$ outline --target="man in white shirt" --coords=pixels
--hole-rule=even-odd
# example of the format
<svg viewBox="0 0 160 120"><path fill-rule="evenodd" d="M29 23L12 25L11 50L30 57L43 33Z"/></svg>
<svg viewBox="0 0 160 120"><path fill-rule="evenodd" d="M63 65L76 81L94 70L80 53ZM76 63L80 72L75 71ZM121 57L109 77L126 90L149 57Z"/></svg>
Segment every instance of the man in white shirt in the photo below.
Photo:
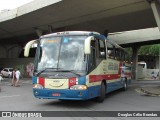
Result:
<svg viewBox="0 0 160 120"><path fill-rule="evenodd" d="M19 67L15 73L16 79L16 84L15 85L16 87L21 86L19 84L20 74L21 74L19 70Z"/></svg>

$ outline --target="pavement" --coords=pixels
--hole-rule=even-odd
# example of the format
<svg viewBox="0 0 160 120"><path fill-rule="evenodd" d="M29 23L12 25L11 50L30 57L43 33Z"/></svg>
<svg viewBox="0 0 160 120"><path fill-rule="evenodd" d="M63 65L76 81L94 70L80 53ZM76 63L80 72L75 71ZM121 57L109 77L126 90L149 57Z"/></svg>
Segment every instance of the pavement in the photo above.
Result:
<svg viewBox="0 0 160 120"><path fill-rule="evenodd" d="M140 88L136 89L137 92L144 95L153 96L160 96L160 86L147 86Z"/></svg>
<svg viewBox="0 0 160 120"><path fill-rule="evenodd" d="M21 79L20 79L19 83L20 85L25 84L32 84L32 78L23 78ZM0 86L3 85L11 85L11 79L7 78L3 78L2 82L1 80L0 82Z"/></svg>
<svg viewBox="0 0 160 120"><path fill-rule="evenodd" d="M143 95L154 96L160 96L160 80L151 80L149 81L157 82L157 85L152 85L152 84L141 86L141 87L136 89L137 92ZM142 80L138 82L143 82L147 83L148 80Z"/></svg>

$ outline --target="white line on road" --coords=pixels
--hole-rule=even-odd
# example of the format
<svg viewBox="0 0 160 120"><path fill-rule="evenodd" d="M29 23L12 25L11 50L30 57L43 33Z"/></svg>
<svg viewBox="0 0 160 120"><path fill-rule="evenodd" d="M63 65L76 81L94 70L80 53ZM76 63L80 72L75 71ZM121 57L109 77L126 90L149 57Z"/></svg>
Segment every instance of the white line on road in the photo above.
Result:
<svg viewBox="0 0 160 120"><path fill-rule="evenodd" d="M13 97L17 97L21 95L12 95L10 96L0 96L0 98L6 98Z"/></svg>

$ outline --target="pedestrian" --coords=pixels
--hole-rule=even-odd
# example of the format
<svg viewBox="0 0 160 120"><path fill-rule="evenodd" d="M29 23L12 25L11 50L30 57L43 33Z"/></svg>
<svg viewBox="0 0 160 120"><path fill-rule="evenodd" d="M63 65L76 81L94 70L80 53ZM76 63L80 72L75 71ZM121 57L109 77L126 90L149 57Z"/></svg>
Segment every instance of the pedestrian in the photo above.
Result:
<svg viewBox="0 0 160 120"><path fill-rule="evenodd" d="M21 75L19 68L18 68L15 73L16 79L16 81L15 86L17 87L21 86L19 84L20 75Z"/></svg>
<svg viewBox="0 0 160 120"><path fill-rule="evenodd" d="M3 78L1 74L0 75L0 93L1 91L1 80L3 80Z"/></svg>
<svg viewBox="0 0 160 120"><path fill-rule="evenodd" d="M152 78L156 79L157 76L156 75L154 71L152 71L151 76L152 74Z"/></svg>
<svg viewBox="0 0 160 120"><path fill-rule="evenodd" d="M160 79L160 75L158 71L157 76L157 80Z"/></svg>
<svg viewBox="0 0 160 120"><path fill-rule="evenodd" d="M15 76L16 69L13 69L11 76L11 86L15 86L16 78L16 74Z"/></svg>
<svg viewBox="0 0 160 120"><path fill-rule="evenodd" d="M1 81L2 80L3 80L2 74L0 74L0 83Z"/></svg>

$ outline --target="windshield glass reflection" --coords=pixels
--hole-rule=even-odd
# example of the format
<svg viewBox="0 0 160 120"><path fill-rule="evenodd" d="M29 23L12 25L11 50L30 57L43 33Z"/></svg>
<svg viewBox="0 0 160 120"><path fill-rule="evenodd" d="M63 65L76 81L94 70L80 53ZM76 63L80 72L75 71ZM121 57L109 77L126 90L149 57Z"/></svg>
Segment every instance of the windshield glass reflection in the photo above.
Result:
<svg viewBox="0 0 160 120"><path fill-rule="evenodd" d="M41 54L38 61L39 61L37 68L38 71L42 70L46 68L57 68L57 72L60 68L62 70L66 70L84 72L85 70L84 52L84 40L88 37L86 36L64 36L62 37L53 37L41 39L40 45L41 49Z"/></svg>

